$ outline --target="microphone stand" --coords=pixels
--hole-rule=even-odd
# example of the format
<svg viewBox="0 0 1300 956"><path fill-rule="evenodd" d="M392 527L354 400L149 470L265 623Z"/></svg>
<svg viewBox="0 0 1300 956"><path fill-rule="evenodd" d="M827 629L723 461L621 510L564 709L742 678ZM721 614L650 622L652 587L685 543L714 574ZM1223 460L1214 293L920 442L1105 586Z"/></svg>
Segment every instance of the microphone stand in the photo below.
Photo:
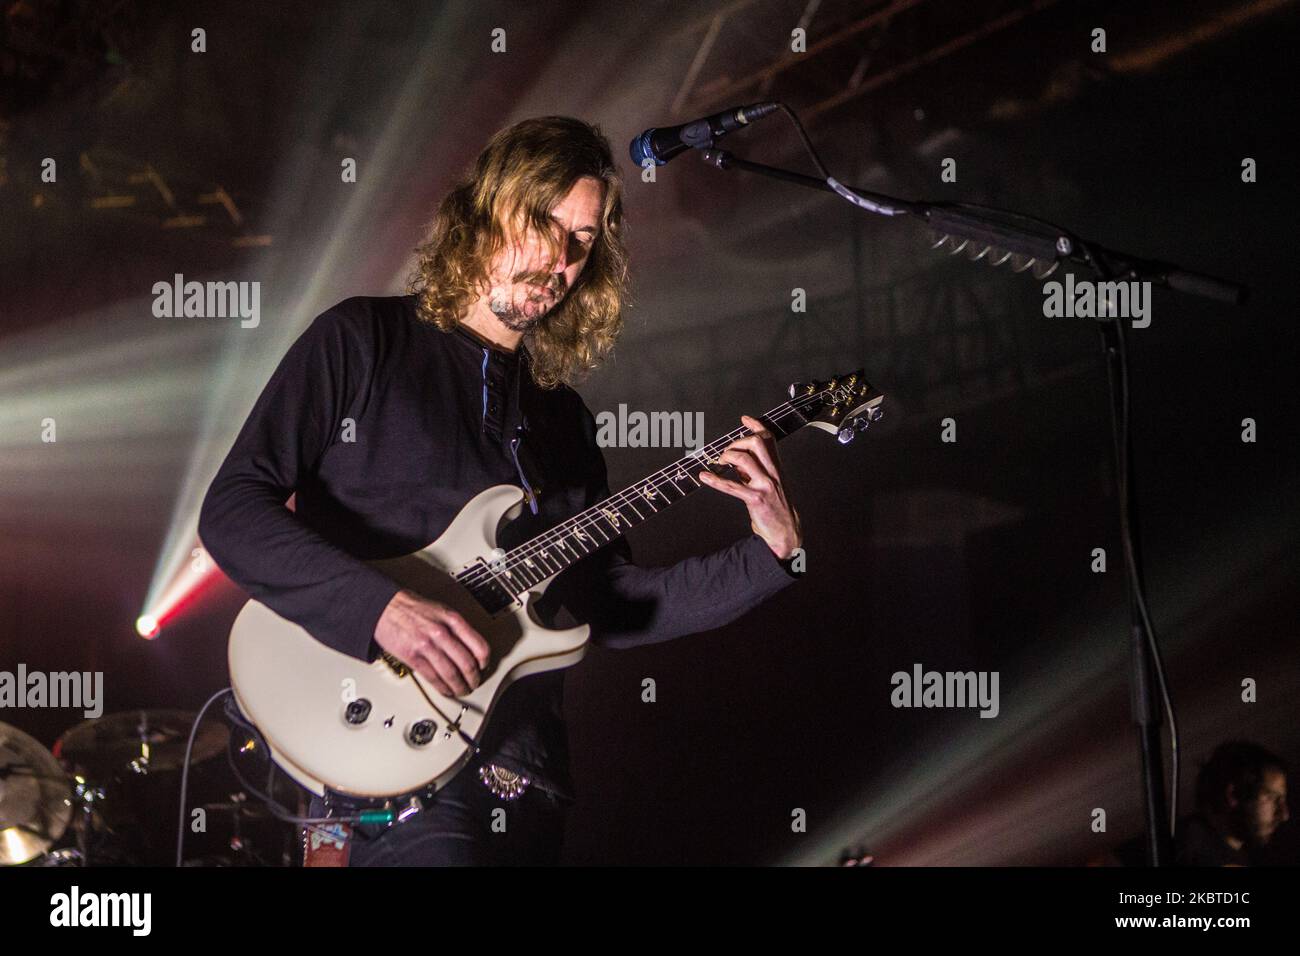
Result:
<svg viewBox="0 0 1300 956"><path fill-rule="evenodd" d="M814 189L832 192L877 215L917 217L946 237L959 237L964 241L950 252L955 255L972 242L1004 251L1000 262L1015 254L1028 261L1014 271L1023 271L1037 262L1053 264L1041 277L1045 278L1065 261L1093 271L1100 281L1141 281L1235 305L1245 301L1246 287L1165 263L1113 251L1043 221L1007 211L961 203L907 201L739 158L710 145L702 148L703 160L721 170L740 169ZM1126 587L1130 612L1132 718L1138 733L1148 866L1172 865L1175 821L1168 818L1160 727L1159 691L1166 690L1155 634L1147 611L1138 538L1138 508L1134 487L1129 419L1128 357L1121 319L1117 316L1097 317L1108 384ZM1177 799L1176 724L1173 783ZM1171 726L1175 716L1170 702Z"/></svg>

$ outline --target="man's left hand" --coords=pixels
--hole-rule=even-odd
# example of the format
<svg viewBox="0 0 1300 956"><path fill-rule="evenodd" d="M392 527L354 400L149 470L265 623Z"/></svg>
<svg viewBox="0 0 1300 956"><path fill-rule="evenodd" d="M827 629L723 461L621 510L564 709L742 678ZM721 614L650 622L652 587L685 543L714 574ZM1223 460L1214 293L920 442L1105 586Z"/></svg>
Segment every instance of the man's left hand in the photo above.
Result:
<svg viewBox="0 0 1300 956"><path fill-rule="evenodd" d="M731 443L718 458L718 464L731 464L739 474L740 482L722 478L705 469L699 476L701 483L738 498L746 504L751 520L751 529L763 538L778 559L785 560L803 543L799 516L788 500L783 486L780 462L777 455L775 438L759 420L749 416L741 416L742 423L754 433Z"/></svg>

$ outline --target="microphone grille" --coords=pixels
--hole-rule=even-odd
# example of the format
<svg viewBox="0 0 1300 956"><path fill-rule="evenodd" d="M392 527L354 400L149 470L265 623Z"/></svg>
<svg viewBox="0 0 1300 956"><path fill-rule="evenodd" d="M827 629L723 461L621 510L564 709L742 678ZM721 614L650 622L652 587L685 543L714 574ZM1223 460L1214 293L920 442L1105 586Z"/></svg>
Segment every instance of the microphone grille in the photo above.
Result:
<svg viewBox="0 0 1300 956"><path fill-rule="evenodd" d="M653 151L650 140L656 129L651 128L632 139L629 145L629 153L632 163L639 168L643 167L648 158L656 165L664 165L665 161L660 159Z"/></svg>

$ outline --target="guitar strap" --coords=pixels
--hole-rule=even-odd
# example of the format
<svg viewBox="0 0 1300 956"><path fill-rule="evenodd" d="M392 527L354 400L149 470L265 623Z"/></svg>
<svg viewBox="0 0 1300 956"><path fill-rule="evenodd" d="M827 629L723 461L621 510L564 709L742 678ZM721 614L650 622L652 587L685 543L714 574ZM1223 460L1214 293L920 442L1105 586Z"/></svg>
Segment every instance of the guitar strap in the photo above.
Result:
<svg viewBox="0 0 1300 956"><path fill-rule="evenodd" d="M521 484L526 494L526 500L533 514L538 514L538 497L543 489L539 482L542 472L536 451L527 439L529 424L527 414L524 408L522 381L528 372L527 366L530 356L526 349L521 346L521 354L515 377L515 398L514 405L520 418L510 442L510 448Z"/></svg>

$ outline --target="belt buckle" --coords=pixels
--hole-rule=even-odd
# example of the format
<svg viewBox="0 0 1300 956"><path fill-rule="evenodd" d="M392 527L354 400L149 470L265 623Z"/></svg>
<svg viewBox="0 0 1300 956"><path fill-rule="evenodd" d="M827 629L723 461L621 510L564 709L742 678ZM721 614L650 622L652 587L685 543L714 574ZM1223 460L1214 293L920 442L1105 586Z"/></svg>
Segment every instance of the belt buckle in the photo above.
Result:
<svg viewBox="0 0 1300 956"><path fill-rule="evenodd" d="M480 781L495 795L503 800L514 800L521 796L532 782L527 776L507 770L494 764L486 764L479 767L478 773Z"/></svg>

